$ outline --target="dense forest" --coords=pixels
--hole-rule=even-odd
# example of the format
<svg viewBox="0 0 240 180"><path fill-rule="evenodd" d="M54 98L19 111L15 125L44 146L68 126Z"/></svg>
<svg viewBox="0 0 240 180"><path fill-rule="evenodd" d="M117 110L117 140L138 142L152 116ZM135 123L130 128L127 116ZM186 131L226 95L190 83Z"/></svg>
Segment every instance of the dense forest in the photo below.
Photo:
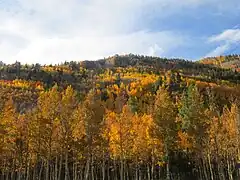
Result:
<svg viewBox="0 0 240 180"><path fill-rule="evenodd" d="M67 62L53 65L27 64L23 65L19 62L12 64L0 63L0 179L5 180L131 180L231 180L240 179L240 170L236 167L240 160L240 55L234 55L206 58L196 62L179 59L170 59L129 54L123 56L117 55L96 61Z"/></svg>

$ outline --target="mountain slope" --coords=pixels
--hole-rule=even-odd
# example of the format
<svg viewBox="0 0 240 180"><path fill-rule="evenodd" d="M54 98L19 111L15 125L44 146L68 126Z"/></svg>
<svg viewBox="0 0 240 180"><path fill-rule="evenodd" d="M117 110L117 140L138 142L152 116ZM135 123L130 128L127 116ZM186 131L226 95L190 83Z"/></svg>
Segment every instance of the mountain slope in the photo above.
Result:
<svg viewBox="0 0 240 180"><path fill-rule="evenodd" d="M38 64L32 65L22 65L18 62L11 65L1 64L0 83L0 175L3 179L47 179L51 178L58 179L140 179L166 179L166 175L182 180L203 179L219 179L219 174L230 179L239 179L239 174L234 172L240 146L238 131L240 100L239 72L213 64L205 64L201 62L194 62L178 59L171 59L133 55L118 56L118 55L97 61L67 62L57 65L42 66Z"/></svg>

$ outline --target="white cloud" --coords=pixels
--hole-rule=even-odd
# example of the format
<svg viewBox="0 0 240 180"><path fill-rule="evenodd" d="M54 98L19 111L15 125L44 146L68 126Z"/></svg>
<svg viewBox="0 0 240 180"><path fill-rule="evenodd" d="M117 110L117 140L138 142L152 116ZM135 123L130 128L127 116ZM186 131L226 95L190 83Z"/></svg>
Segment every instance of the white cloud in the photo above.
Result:
<svg viewBox="0 0 240 180"><path fill-rule="evenodd" d="M187 43L185 36L177 33L173 30L171 31L164 31L150 32L144 25L148 19L156 16L160 18L164 18L170 14L183 10L185 8L195 8L206 4L213 5L217 0L184 0L180 2L179 0L116 0L50 0L16 0L11 5L10 0L3 0L1 6L4 6L4 1L7 8L0 8L0 19L1 23L0 30L0 60L10 63L18 59L23 62L34 63L38 62L45 63L55 63L66 60L96 59L100 57L112 55L116 53L132 53L156 55L161 55L174 50L174 49Z"/></svg>
<svg viewBox="0 0 240 180"><path fill-rule="evenodd" d="M161 56L164 52L163 48L159 47L158 44L154 44L154 46L152 46L149 48L149 52L148 55L151 56L155 56L160 55Z"/></svg>
<svg viewBox="0 0 240 180"><path fill-rule="evenodd" d="M229 44L223 44L225 45L221 45L216 48L212 51L208 53L205 57L213 57L221 55L230 48Z"/></svg>
<svg viewBox="0 0 240 180"><path fill-rule="evenodd" d="M211 37L209 38L209 42L219 42L223 41L227 42L232 43L240 41L240 29L228 29L219 34Z"/></svg>
<svg viewBox="0 0 240 180"><path fill-rule="evenodd" d="M153 48L154 53L162 53L163 49L158 46L164 47L167 51L176 47L184 43L184 39L175 35L170 32L165 32L149 33L145 31L140 31L129 34L113 36L94 37L90 36L79 36L72 38L63 38L41 39L42 38L37 39L33 42L26 48L16 55L14 59L22 59L28 62L36 62L39 60L37 58L41 59L41 63L53 63L66 60L74 60L95 59L102 58L110 55L119 54L133 53L138 54L149 54L149 49Z"/></svg>
<svg viewBox="0 0 240 180"><path fill-rule="evenodd" d="M208 53L205 57L216 56L223 55L226 51L230 50L232 46L238 43L240 43L240 29L228 29L219 34L209 37L208 42L213 43L221 43L215 49Z"/></svg>

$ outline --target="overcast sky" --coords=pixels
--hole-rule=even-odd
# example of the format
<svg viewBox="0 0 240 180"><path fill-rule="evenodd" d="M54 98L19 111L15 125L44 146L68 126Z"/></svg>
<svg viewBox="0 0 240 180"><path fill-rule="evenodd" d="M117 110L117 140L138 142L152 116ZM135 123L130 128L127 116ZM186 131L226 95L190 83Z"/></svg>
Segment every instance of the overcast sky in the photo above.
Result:
<svg viewBox="0 0 240 180"><path fill-rule="evenodd" d="M207 56L214 56L232 53L240 53L240 4L239 0L0 0L0 59L6 63L11 63L17 60L23 63L39 63L43 64L56 63L74 60L93 60L117 54L124 54L128 53L169 57L177 57L195 60Z"/></svg>

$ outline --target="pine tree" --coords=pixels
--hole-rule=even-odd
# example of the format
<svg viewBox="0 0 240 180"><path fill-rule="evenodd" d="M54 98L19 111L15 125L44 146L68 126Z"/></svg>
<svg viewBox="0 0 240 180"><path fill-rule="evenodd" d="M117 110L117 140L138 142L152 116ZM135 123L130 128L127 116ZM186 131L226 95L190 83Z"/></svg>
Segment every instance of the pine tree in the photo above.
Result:
<svg viewBox="0 0 240 180"><path fill-rule="evenodd" d="M197 89L192 83L188 88L183 97L182 96L181 105L179 111L179 118L182 124L182 129L186 136L184 137L187 137L186 142L187 140L191 147L191 149L187 149L187 153L192 154L193 159L192 160L194 161L198 159L198 164L204 172L206 172L206 165L205 167L206 162L205 161L203 148L206 146L208 139L207 135L209 119L206 115L205 111L204 102ZM204 173L205 178L208 178L206 174L208 173Z"/></svg>

